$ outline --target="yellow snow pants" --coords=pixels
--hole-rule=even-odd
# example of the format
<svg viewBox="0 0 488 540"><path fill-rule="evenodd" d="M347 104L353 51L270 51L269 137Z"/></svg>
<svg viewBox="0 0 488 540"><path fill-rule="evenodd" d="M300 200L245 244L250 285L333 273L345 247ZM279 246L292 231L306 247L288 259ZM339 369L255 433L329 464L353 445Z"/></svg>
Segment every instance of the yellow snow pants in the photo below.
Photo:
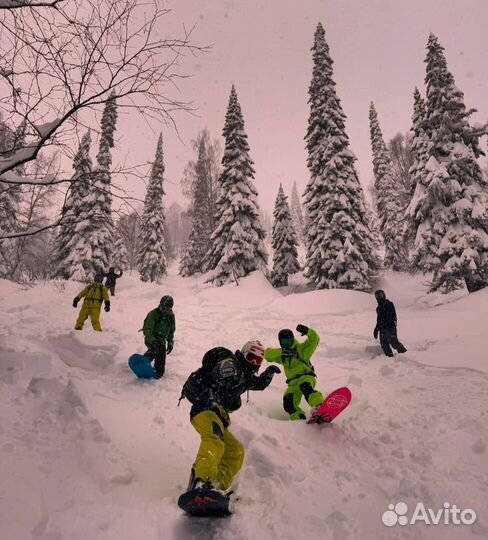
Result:
<svg viewBox="0 0 488 540"><path fill-rule="evenodd" d="M82 329L85 321L89 317L90 317L93 328L96 331L102 331L100 323L100 319L101 303L99 302L94 303L85 301L82 306L77 320L75 325L75 329Z"/></svg>
<svg viewBox="0 0 488 540"><path fill-rule="evenodd" d="M216 489L226 490L231 487L234 477L240 470L243 464L245 452L243 446L229 431L220 417L228 418L228 413L222 408L220 416L212 411L203 411L192 418L191 423L201 437L201 442L196 459L193 466L195 477L206 481L210 481Z"/></svg>

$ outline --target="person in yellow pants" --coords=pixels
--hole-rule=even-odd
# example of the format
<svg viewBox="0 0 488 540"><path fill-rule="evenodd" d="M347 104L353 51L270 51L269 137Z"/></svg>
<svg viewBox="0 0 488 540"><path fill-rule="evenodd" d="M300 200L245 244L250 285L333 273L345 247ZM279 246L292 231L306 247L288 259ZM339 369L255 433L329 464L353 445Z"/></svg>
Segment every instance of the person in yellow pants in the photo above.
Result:
<svg viewBox="0 0 488 540"><path fill-rule="evenodd" d="M187 398L192 404L190 415L192 425L201 437L201 443L191 472L188 490L199 489L215 489L226 491L231 487L234 478L243 466L245 452L243 446L229 430L230 422L229 413L241 407L241 394L249 390L263 390L270 384L274 374L281 371L277 366L270 366L260 376L256 375L264 357L264 348L260 342L256 340L248 342L234 354L226 348L218 347L211 349L204 355L201 368L191 374L183 386L181 398Z"/></svg>
<svg viewBox="0 0 488 540"><path fill-rule="evenodd" d="M201 437L201 444L193 468L195 478L205 479L225 492L229 489L236 474L241 470L244 460L245 451L242 445L229 430L230 420L228 413L221 407L217 406L215 411L205 411L198 414L190 421Z"/></svg>
<svg viewBox="0 0 488 540"><path fill-rule="evenodd" d="M93 329L96 331L102 331L100 323L100 314L102 303L105 302L105 306L104 308L106 312L110 311L110 298L108 290L102 283L104 277L100 274L96 274L93 282L82 290L73 300L73 307L76 308L81 298L85 298L75 325L75 330L81 330L87 318L90 317Z"/></svg>

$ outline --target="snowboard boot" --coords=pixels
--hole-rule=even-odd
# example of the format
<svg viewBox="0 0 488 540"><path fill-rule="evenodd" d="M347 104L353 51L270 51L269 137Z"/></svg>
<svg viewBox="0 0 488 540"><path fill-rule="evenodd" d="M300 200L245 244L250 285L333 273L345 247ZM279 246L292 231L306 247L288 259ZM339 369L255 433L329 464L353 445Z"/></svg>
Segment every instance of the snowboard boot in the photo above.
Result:
<svg viewBox="0 0 488 540"><path fill-rule="evenodd" d="M330 416L326 415L320 415L320 416L316 414L321 405L318 406L312 409L311 413L311 417L312 423L322 424L325 423L329 423L333 420Z"/></svg>
<svg viewBox="0 0 488 540"><path fill-rule="evenodd" d="M403 353L407 352L407 350L403 344L401 344L398 348L398 350L397 348L398 353Z"/></svg>
<svg viewBox="0 0 488 540"><path fill-rule="evenodd" d="M191 488L192 490L201 489L209 490L213 490L214 488L211 482L209 481L205 481L199 478L195 478L195 479Z"/></svg>
<svg viewBox="0 0 488 540"><path fill-rule="evenodd" d="M315 417L316 416L316 412L317 412L321 405L318 405L318 406L311 408L311 417Z"/></svg>
<svg viewBox="0 0 488 540"><path fill-rule="evenodd" d="M312 423L322 424L323 423L328 423L332 421L332 418L331 418L326 415L317 416L317 412L322 404L318 406L311 409L311 414L310 419Z"/></svg>

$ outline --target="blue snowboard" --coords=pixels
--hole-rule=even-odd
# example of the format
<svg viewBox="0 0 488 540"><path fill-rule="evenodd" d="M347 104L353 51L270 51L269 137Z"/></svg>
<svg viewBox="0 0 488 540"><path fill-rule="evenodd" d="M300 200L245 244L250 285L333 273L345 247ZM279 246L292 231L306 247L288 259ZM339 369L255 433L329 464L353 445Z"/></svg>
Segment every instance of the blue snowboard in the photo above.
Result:
<svg viewBox="0 0 488 540"><path fill-rule="evenodd" d="M149 379L156 378L156 373L151 363L151 359L143 355L137 354L133 354L128 361L128 365L138 378Z"/></svg>

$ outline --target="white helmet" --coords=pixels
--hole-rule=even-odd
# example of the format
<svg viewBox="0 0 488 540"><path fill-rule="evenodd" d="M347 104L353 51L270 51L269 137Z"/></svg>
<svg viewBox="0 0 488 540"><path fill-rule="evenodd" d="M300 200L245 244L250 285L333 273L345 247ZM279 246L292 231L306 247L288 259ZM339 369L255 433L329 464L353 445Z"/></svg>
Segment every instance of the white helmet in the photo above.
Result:
<svg viewBox="0 0 488 540"><path fill-rule="evenodd" d="M250 364L256 367L260 366L264 358L265 348L259 340L252 340L245 343L241 349L241 352L246 361Z"/></svg>

